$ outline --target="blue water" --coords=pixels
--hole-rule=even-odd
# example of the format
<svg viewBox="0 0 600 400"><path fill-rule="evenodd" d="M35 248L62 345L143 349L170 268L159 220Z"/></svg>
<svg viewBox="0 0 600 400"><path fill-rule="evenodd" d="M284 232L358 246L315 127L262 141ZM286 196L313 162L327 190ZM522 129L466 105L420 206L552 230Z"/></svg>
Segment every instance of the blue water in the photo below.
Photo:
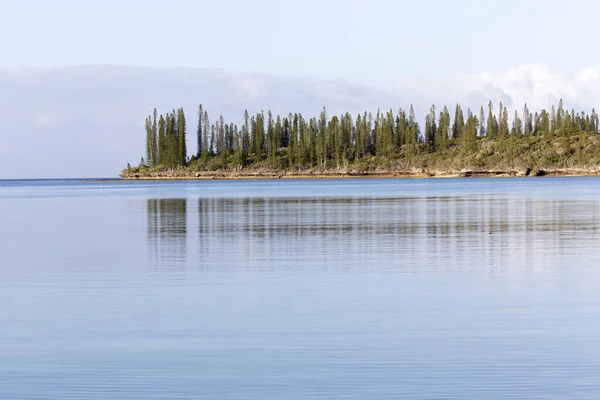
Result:
<svg viewBox="0 0 600 400"><path fill-rule="evenodd" d="M600 393L600 179L588 178L476 179L383 180L140 182L73 180L51 181L0 181L0 399L519 399L599 399Z"/></svg>

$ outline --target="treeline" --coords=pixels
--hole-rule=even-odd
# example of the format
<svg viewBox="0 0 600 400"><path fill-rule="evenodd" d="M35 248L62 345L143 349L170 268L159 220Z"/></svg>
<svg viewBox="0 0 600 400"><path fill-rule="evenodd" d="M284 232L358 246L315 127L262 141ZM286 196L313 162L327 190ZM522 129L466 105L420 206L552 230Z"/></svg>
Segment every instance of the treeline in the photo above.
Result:
<svg viewBox="0 0 600 400"><path fill-rule="evenodd" d="M561 99L559 105L532 114L526 104L521 114L516 110L509 120L508 110L501 102L496 109L490 101L486 109L482 106L477 114L456 104L452 116L446 106L438 112L433 105L424 119L423 130L417 120L413 107L408 110L378 112L374 115L366 112L353 117L349 112L329 117L324 107L318 117L306 118L300 113L273 116L271 112L261 112L251 116L245 111L241 125L226 122L222 115L212 124L206 110L199 105L196 137L196 152L191 158L187 157L187 135L185 114L182 108L158 117L156 109L146 120L146 159L142 159L141 166L171 169L187 165L200 169L212 167L237 169L260 163L276 168L340 168L367 157L377 156L385 159L410 158L420 152L443 153L450 147L459 147L464 154L475 151L477 140L488 137L499 141L512 138L537 136L546 137L568 137L577 133L598 133L600 128L599 116L594 109L590 114L566 110Z"/></svg>
<svg viewBox="0 0 600 400"><path fill-rule="evenodd" d="M180 108L157 118L157 110L154 109L153 115L146 118L145 126L146 132L146 159L142 158L141 164L153 167L161 165L173 168L174 166L184 165L188 162L187 149L187 130L184 110Z"/></svg>

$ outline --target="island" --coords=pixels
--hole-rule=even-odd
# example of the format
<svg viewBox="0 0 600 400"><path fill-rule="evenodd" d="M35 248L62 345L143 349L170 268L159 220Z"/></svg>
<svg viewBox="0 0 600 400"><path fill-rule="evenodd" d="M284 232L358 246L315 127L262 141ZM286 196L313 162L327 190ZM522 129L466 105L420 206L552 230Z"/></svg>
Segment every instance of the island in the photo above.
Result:
<svg viewBox="0 0 600 400"><path fill-rule="evenodd" d="M477 116L469 108L464 113L461 105L456 104L452 118L446 106L438 113L433 105L420 124L411 105L408 111L379 110L374 114L365 112L354 116L347 112L330 117L324 106L318 117L305 118L301 113L274 116L270 111L251 115L245 110L241 125L226 122L222 116L212 123L206 110L200 104L195 138L196 152L189 158L186 116L182 107L160 116L156 109L145 121L145 155L136 166L127 165L120 175L124 179L256 179L372 177L540 176L545 175L600 175L600 120L594 108L589 114L565 110L562 99L550 111L530 112L526 103L521 114L517 110L509 121L508 109L501 102L497 108L489 101L486 111L482 105Z"/></svg>

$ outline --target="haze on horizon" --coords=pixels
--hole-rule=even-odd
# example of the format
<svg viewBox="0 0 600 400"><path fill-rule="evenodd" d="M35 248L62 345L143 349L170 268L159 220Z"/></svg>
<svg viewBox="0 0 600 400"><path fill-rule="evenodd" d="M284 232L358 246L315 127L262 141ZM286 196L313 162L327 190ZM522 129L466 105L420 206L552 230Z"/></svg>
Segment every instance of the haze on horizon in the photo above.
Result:
<svg viewBox="0 0 600 400"><path fill-rule="evenodd" d="M418 115L423 115L431 103L452 107L457 101L472 107L502 100L508 107L520 109L525 101L533 107L548 107L562 97L568 108L589 109L600 105L600 55L595 50L595 20L600 10L600 3L573 1L567 5L556 1L490 1L461 0L453 2L371 1L346 0L287 2L260 0L254 2L230 1L215 2L182 0L165 3L154 0L119 2L112 0L92 4L69 0L50 2L35 0L26 2L8 1L0 3L0 36L11 39L0 41L0 157L0 178L115 176L126 163L139 161L144 119L154 106L167 110L183 106L193 122L196 106L202 102L214 118L220 114L241 119L240 110L259 111L264 108L283 113L299 110L315 116L324 104L334 112L415 106ZM140 67L145 69L106 66L109 65ZM84 65L101 67L71 68Z"/></svg>

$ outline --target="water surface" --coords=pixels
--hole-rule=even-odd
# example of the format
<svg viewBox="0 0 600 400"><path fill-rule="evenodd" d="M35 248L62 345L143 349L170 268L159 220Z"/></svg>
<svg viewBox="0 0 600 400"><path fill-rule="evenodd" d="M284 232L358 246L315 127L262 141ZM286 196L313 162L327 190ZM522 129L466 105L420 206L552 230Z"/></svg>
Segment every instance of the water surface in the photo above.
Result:
<svg viewBox="0 0 600 400"><path fill-rule="evenodd" d="M528 178L524 179L434 179L290 181L146 182L44 181L0 181L0 399L380 399L600 399L600 207L600 180L592 178Z"/></svg>

